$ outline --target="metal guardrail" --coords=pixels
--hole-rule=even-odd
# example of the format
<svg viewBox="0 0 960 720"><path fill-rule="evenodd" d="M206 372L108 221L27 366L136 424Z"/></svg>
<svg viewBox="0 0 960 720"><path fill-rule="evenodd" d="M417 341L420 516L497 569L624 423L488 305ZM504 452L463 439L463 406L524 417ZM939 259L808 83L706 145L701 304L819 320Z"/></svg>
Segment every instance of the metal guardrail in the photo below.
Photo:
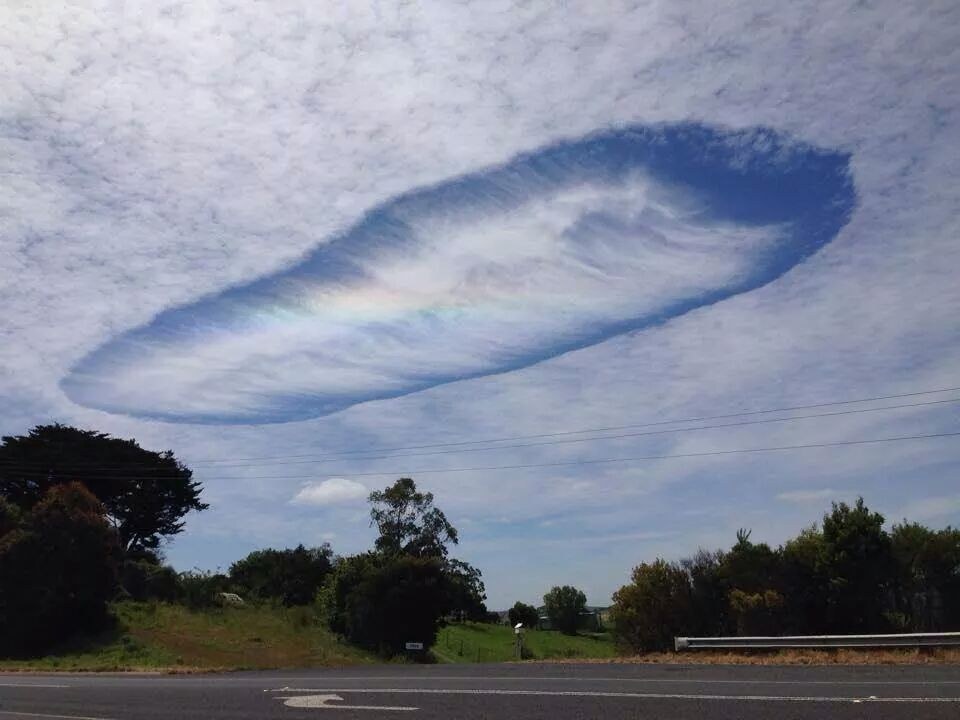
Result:
<svg viewBox="0 0 960 720"><path fill-rule="evenodd" d="M949 632L945 633L920 633L898 634L794 636L717 637L675 637L675 651L706 649L770 649L793 648L903 648L960 646L960 632Z"/></svg>

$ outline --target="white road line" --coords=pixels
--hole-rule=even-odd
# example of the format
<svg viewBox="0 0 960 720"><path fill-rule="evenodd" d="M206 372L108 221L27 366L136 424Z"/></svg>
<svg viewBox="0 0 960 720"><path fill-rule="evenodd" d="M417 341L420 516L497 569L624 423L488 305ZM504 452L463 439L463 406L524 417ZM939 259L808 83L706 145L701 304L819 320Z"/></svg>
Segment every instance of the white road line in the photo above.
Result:
<svg viewBox="0 0 960 720"><path fill-rule="evenodd" d="M69 685L57 684L26 683L0 683L0 687L25 687L48 688L69 688Z"/></svg>
<svg viewBox="0 0 960 720"><path fill-rule="evenodd" d="M525 676L440 676L420 677L412 676L381 676L333 677L329 679L337 682L406 681L417 682L427 680L431 682L437 681L498 682L535 682L540 681L555 682L622 682L656 684L731 684L784 685L888 686L893 685L959 685L960 680L861 680L785 680L743 679L710 679L603 677L575 677L551 676L547 677ZM306 680L315 681L323 678L313 677L284 677L272 678L277 681L295 681Z"/></svg>
<svg viewBox="0 0 960 720"><path fill-rule="evenodd" d="M50 718L62 720L113 720L109 718L93 717L55 714L16 711L10 710L0 710L0 715L5 715L22 717L45 718Z"/></svg>
<svg viewBox="0 0 960 720"><path fill-rule="evenodd" d="M286 687L275 689L270 692L399 694L524 696L614 698L627 699L660 699L738 701L765 701L843 703L960 703L960 697L875 697L785 696L748 695L686 694L676 693L643 693L588 691L503 690L499 689L367 688L292 688Z"/></svg>

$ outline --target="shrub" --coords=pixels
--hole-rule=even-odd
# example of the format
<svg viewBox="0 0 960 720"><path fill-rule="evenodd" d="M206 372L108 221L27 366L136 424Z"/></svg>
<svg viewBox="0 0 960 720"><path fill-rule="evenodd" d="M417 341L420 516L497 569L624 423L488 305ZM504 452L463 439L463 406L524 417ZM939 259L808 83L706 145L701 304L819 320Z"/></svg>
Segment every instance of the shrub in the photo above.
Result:
<svg viewBox="0 0 960 720"><path fill-rule="evenodd" d="M79 482L52 487L19 523L0 537L0 654L23 655L38 652L76 632L98 629L107 618L107 603L116 588L119 548L115 533L105 518L101 504Z"/></svg>
<svg viewBox="0 0 960 720"><path fill-rule="evenodd" d="M686 574L682 568L658 558L653 564L644 563L633 570L630 584L623 587L614 594L614 603L611 613L616 641L624 649L634 652L658 651L672 648L674 636L684 634L684 629L690 624L690 588Z"/></svg>

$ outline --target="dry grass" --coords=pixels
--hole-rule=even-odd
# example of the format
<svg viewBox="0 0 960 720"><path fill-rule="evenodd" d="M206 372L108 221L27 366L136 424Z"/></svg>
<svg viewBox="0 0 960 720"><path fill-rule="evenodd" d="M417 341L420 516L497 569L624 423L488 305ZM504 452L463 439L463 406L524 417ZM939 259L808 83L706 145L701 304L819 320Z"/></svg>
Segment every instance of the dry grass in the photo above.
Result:
<svg viewBox="0 0 960 720"><path fill-rule="evenodd" d="M681 653L651 653L630 657L621 657L606 659L553 660L549 662L585 662L601 664L694 664L717 665L797 665L804 666L827 665L915 665L922 664L937 665L960 664L960 648L940 648L928 650L905 649L899 650L868 649L810 650L795 649L766 652L759 651L745 652L727 652L693 651Z"/></svg>

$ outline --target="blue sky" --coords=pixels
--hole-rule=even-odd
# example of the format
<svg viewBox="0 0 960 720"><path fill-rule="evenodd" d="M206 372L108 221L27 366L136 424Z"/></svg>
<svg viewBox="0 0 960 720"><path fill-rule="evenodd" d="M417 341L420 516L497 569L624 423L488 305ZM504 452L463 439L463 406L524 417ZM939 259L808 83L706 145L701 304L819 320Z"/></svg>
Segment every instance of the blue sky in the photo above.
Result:
<svg viewBox="0 0 960 720"><path fill-rule="evenodd" d="M960 209L958 9L950 3L792 3L771 13L764 3L591 3L575 9L547 3L408 4L283 2L235 8L228 4L125 6L104 2L84 6L0 8L0 121L3 342L0 352L1 431L9 435L51 419L91 427L174 451L195 469L211 504L166 551L176 567L220 568L257 547L328 541L345 554L370 544L364 494L415 468L461 532L459 555L483 569L492 606L535 600L553 584L574 583L602 605L639 561L729 544L739 526L776 543L816 520L831 500L862 495L892 520L906 516L935 525L960 522L957 441L949 438L764 453L702 456L702 452L949 432L959 429L957 404L945 403L779 422L548 445L524 442L346 455L342 453L619 426L959 387ZM959 393L844 406L861 409L948 399ZM687 457L592 464L597 458L665 456ZM462 471L502 465L535 467Z"/></svg>

